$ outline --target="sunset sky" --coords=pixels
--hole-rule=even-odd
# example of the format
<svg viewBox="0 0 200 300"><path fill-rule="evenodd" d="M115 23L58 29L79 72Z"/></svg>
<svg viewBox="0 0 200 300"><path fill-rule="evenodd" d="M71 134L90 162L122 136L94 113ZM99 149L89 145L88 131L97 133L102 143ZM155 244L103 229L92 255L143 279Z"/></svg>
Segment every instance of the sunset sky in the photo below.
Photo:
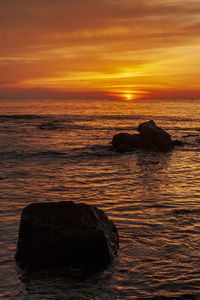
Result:
<svg viewBox="0 0 200 300"><path fill-rule="evenodd" d="M200 0L74 0L0 0L0 99L9 99L34 98L107 99L174 98L200 98Z"/></svg>

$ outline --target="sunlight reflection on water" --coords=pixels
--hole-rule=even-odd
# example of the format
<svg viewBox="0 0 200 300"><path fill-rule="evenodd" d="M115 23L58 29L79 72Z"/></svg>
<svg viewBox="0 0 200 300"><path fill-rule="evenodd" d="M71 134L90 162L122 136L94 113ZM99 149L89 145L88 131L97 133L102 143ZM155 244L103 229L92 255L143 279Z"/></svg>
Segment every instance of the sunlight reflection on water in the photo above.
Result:
<svg viewBox="0 0 200 300"><path fill-rule="evenodd" d="M106 108L99 101L92 104L84 103L81 106L80 101L75 103L58 102L55 107L53 102L37 103L28 103L24 106L11 103L1 109L1 114L28 114L36 115L41 111L46 114L45 118L32 117L7 119L1 117L0 140L1 161L0 180L1 190L0 213L1 220L0 231L1 261L0 296L7 298L26 299L61 299L68 296L84 296L90 299L132 299L145 298L156 295L171 296L190 293L198 295L200 280L199 223L200 209L199 180L200 176L198 147L195 143L166 154L141 151L117 155L106 148L119 127L128 126L135 129L139 122L152 115L162 125L171 128L170 133L175 137L182 135L186 128L191 127L192 134L199 126L197 110L191 103L185 102L185 109L179 112L179 117L175 119L179 103L161 103L137 102L129 104L110 102ZM21 210L31 202L52 201L61 201L72 200L96 205L104 210L117 226L120 234L120 247L119 254L111 267L103 273L85 282L73 282L63 276L53 278L49 275L42 280L35 278L22 284L17 273L14 258ZM40 129L38 125L49 123L60 119L62 113L62 128ZM75 127L66 128L75 114ZM184 130L172 130L176 125ZM102 126L107 127L107 131L102 130Z"/></svg>

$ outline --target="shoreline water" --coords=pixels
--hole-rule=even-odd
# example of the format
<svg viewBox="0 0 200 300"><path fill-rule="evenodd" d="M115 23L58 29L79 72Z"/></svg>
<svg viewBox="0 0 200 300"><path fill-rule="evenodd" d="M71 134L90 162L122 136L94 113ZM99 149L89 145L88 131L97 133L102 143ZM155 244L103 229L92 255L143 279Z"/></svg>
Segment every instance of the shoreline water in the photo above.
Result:
<svg viewBox="0 0 200 300"><path fill-rule="evenodd" d="M180 101L172 102L109 102L106 107L106 101L87 101L68 102L58 101L20 103L16 101L7 105L0 105L0 142L1 164L0 177L1 193L0 210L1 220L0 231L1 261L0 296L9 299L55 299L73 296L87 297L97 299L145 299L159 295L173 297L188 294L198 297L200 293L199 250L199 218L200 214L199 171L199 133L200 123L199 114L200 102ZM71 200L95 205L104 210L117 226L120 234L120 245L119 256L110 268L95 278L83 283L75 283L62 276L53 280L48 276L41 282L36 278L25 286L18 276L14 259L21 210L31 202L62 201ZM124 131L133 133L139 123L151 118L155 119L157 124L169 132L175 140L187 135L184 139L189 143L169 153L158 153L139 151L121 154L112 153L105 148L110 144L113 134ZM53 124L54 128L49 129L47 124Z"/></svg>

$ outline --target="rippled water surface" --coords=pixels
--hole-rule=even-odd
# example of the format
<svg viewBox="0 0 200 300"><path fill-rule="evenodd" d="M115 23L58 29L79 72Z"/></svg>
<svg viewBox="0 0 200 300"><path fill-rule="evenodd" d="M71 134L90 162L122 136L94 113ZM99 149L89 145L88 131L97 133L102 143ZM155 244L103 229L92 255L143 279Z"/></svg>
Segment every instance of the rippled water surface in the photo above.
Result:
<svg viewBox="0 0 200 300"><path fill-rule="evenodd" d="M188 294L200 300L200 173L199 169L200 155L199 149L200 141L200 101L136 101L132 102L112 101L52 101L1 101L0 106L0 221L0 297L6 299L71 299L76 296L92 299L145 299L161 296L174 297ZM104 210L117 226L120 237L120 247L118 256L111 266L104 272L84 281L72 281L62 275L53 278L48 274L42 278L33 278L22 283L16 267L14 256L16 247L21 210L31 202L52 201L63 200L91 203ZM184 147L178 147L169 153L157 153L141 151L121 154L114 153L109 146L114 134L121 132L135 133L138 124L153 119L174 138L185 141Z"/></svg>

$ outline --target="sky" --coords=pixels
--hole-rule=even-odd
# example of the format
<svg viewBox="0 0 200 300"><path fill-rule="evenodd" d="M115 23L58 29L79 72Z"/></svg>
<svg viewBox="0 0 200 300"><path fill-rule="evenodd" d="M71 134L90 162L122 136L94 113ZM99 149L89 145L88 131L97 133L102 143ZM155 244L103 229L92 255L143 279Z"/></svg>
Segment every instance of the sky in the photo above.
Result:
<svg viewBox="0 0 200 300"><path fill-rule="evenodd" d="M82 0L0 0L0 99L44 99L48 98L77 99L122 99L126 100L141 99L155 99L200 98L200 0Z"/></svg>

